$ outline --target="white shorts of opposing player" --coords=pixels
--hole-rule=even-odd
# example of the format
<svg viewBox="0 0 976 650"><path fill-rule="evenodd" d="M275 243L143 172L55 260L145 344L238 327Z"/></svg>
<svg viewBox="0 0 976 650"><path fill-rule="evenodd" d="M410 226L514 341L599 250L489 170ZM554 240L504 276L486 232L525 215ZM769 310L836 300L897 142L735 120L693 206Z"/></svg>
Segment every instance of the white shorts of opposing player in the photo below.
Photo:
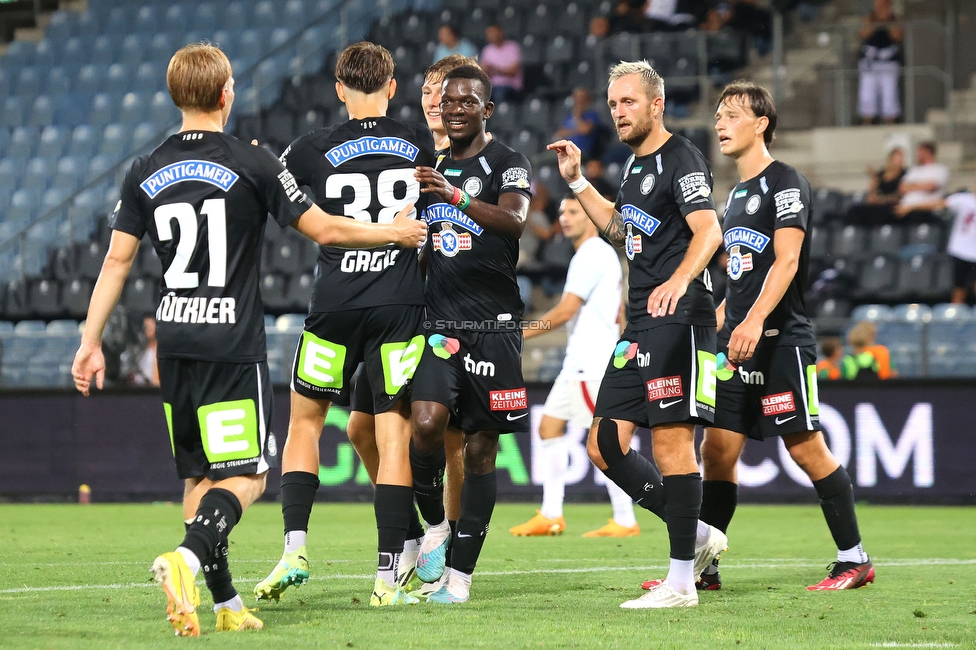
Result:
<svg viewBox="0 0 976 650"><path fill-rule="evenodd" d="M544 405L544 415L569 423L588 432L593 420L593 410L600 386L601 379L587 381L572 377L565 373L559 373ZM544 467L542 515L548 518L555 518L563 516L566 476L569 465L569 441L564 433L561 437L541 441L540 446ZM613 520L623 527L633 527L636 523L632 499L614 483L607 481L606 485L613 509ZM637 437L631 441L632 448L637 448Z"/></svg>

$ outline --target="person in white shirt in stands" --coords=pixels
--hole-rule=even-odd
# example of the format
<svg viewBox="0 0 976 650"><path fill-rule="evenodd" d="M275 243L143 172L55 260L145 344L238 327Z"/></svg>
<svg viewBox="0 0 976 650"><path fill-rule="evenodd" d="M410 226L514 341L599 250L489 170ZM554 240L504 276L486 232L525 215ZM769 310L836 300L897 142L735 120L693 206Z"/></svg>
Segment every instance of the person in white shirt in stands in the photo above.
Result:
<svg viewBox="0 0 976 650"><path fill-rule="evenodd" d="M538 320L549 323L549 329L523 329L524 339L530 339L569 322L570 333L563 366L547 399L539 431L546 474L543 485L543 502L541 510L527 522L509 529L516 536L540 536L561 534L566 527L563 511L565 476L568 469L568 448L565 432L567 421L588 429L592 423L594 406L602 378L622 329L621 306L621 266L614 248L598 236L597 228L589 219L574 194L561 201L559 219L565 234L573 243L575 253L570 263L562 297L559 303ZM605 527L583 534L584 537L625 537L638 535L640 530L635 518L632 499L612 482L606 482L613 509L613 517Z"/></svg>
<svg viewBox="0 0 976 650"><path fill-rule="evenodd" d="M931 204L942 200L950 177L949 169L944 165L936 162L936 146L934 142L921 142L918 147L916 157L917 164L909 169L902 180L900 188L902 198L895 210L896 216L900 218L908 217L918 220L931 220L931 212L929 208Z"/></svg>

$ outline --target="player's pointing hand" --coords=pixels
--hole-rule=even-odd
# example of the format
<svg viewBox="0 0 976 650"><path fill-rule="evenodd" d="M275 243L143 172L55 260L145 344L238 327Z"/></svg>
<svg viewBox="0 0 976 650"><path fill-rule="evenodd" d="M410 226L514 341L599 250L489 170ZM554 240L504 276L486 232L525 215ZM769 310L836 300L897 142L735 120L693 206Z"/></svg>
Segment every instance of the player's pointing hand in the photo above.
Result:
<svg viewBox="0 0 976 650"><path fill-rule="evenodd" d="M414 204L410 203L398 212L392 224L397 234L397 245L406 248L420 248L426 239L426 233L427 229L426 224L423 220L414 218L410 216L414 209Z"/></svg>
<svg viewBox="0 0 976 650"><path fill-rule="evenodd" d="M581 163L582 157L581 150L572 142L568 140L559 140L546 146L548 150L555 151L557 155L558 165L559 171L562 177L568 182L577 181L581 175Z"/></svg>
<svg viewBox="0 0 976 650"><path fill-rule="evenodd" d="M416 168L415 178L422 186L420 191L423 193L433 193L445 202L449 202L453 199L454 193L454 186L441 174L433 168L421 166Z"/></svg>

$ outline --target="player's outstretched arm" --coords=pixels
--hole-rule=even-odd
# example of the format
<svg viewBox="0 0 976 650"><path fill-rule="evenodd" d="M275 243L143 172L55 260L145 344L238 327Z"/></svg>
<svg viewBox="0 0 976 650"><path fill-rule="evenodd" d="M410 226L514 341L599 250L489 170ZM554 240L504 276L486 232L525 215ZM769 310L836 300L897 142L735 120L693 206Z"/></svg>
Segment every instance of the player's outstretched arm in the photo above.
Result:
<svg viewBox="0 0 976 650"><path fill-rule="evenodd" d="M694 211L685 218L693 234L686 253L681 263L669 279L654 289L648 300L648 312L653 318L673 314L680 299L685 293L688 286L694 278L701 274L723 241L721 228L715 210L708 209Z"/></svg>
<svg viewBox="0 0 976 650"><path fill-rule="evenodd" d="M462 208L465 214L486 230L494 234L515 239L521 238L527 217L529 201L526 196L518 192L505 192L499 196L497 205L484 202L469 196L469 204ZM454 204L456 188L441 174L430 167L418 167L414 176L420 184L422 193L435 195L446 203Z"/></svg>
<svg viewBox="0 0 976 650"><path fill-rule="evenodd" d="M797 272L800 254L805 233L801 228L787 227L776 230L773 239L775 258L764 283L760 294L744 319L731 334L729 345L729 359L734 363L742 363L751 358L759 341L763 334L763 327L766 319L783 298Z"/></svg>
<svg viewBox="0 0 976 650"><path fill-rule="evenodd" d="M607 200L596 191L582 175L581 168L582 155L580 149L569 140L560 140L548 145L547 149L556 152L560 174L573 190L585 212L601 233L616 247L623 247L626 236L622 215L615 208L613 203Z"/></svg>
<svg viewBox="0 0 976 650"><path fill-rule="evenodd" d="M527 339L544 334L548 333L569 321L579 310L583 304L583 300L578 296L572 293L564 292L559 303L539 318L537 322L541 323L544 329L528 327L523 329L523 337Z"/></svg>
<svg viewBox="0 0 976 650"><path fill-rule="evenodd" d="M121 294L125 282L138 251L139 239L127 233L115 230L112 235L111 242L93 291L81 344L75 356L72 366L72 376L76 387L85 397L89 395L93 376L99 389L103 389L105 364L101 348L102 335L107 321Z"/></svg>
<svg viewBox="0 0 976 650"><path fill-rule="evenodd" d="M349 248L368 248L392 244L405 248L419 248L426 239L426 224L421 220L415 219L410 216L414 209L414 204L410 203L400 210L392 222L388 224L363 223L353 219L327 214L318 207L314 205L291 224L299 232L320 245Z"/></svg>

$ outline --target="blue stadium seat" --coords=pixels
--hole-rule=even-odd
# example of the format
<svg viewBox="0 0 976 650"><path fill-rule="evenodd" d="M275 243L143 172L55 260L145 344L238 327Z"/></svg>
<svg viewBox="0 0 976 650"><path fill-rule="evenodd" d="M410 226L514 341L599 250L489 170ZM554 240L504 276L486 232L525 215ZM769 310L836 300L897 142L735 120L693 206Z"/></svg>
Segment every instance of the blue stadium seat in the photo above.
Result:
<svg viewBox="0 0 976 650"><path fill-rule="evenodd" d="M286 26L293 31L296 31L302 27L309 17L303 0L288 0L285 4L283 21Z"/></svg>
<svg viewBox="0 0 976 650"><path fill-rule="evenodd" d="M95 40L91 47L89 59L91 63L108 65L119 59L119 42L115 36L99 35ZM115 34L127 33L127 27L117 32L109 32Z"/></svg>
<svg viewBox="0 0 976 650"><path fill-rule="evenodd" d="M171 98L167 93L160 91L153 95L149 105L149 121L160 124L169 124L178 120L180 115Z"/></svg>
<svg viewBox="0 0 976 650"><path fill-rule="evenodd" d="M214 31L220 22L220 16L217 8L215 4L211 2L202 2L195 5L192 21L194 28L204 31Z"/></svg>
<svg viewBox="0 0 976 650"><path fill-rule="evenodd" d="M851 318L852 322L869 321L880 322L884 322L892 320L893 316L891 308L886 305L878 304L865 304L857 307L852 311Z"/></svg>
<svg viewBox="0 0 976 650"><path fill-rule="evenodd" d="M10 158L0 159L0 188L11 195L19 186L21 176L22 166L21 162Z"/></svg>
<svg viewBox="0 0 976 650"><path fill-rule="evenodd" d="M157 135L161 129L161 125L148 122L144 122L137 125L133 131L131 143L134 151L145 145L149 145L153 146L159 144Z"/></svg>
<svg viewBox="0 0 976 650"><path fill-rule="evenodd" d="M145 44L145 34L128 34L122 41L119 56L119 60L133 66L141 62L146 51Z"/></svg>
<svg viewBox="0 0 976 650"><path fill-rule="evenodd" d="M106 78L102 85L102 91L115 95L121 95L128 89L131 84L135 67L126 63L119 63L117 62L110 65L108 69Z"/></svg>
<svg viewBox="0 0 976 650"><path fill-rule="evenodd" d="M234 1L223 7L220 22L222 28L230 30L242 30L247 28L250 23L251 4L239 1Z"/></svg>
<svg viewBox="0 0 976 650"><path fill-rule="evenodd" d="M3 62L4 66L14 69L22 67L31 63L33 59L36 47L35 43L24 40L16 39L11 42L3 58Z"/></svg>
<svg viewBox="0 0 976 650"><path fill-rule="evenodd" d="M949 323L958 323L967 322L974 319L974 315L970 307L964 304L941 303L931 307L931 321L933 324L942 322Z"/></svg>
<svg viewBox="0 0 976 650"><path fill-rule="evenodd" d="M256 25L272 25L276 23L277 11L274 4L268 0L261 0L254 5L251 24Z"/></svg>
<svg viewBox="0 0 976 650"><path fill-rule="evenodd" d="M26 102L30 101L40 93L41 81L42 81L40 72L37 67L31 66L22 69L19 74L14 93Z"/></svg>
<svg viewBox="0 0 976 650"><path fill-rule="evenodd" d="M116 121L119 99L117 95L106 93L97 93L93 98L89 115L89 123L95 126L104 126Z"/></svg>
<svg viewBox="0 0 976 650"><path fill-rule="evenodd" d="M89 161L88 178L93 180L109 170L117 163L120 157L105 155L96 155Z"/></svg>
<svg viewBox="0 0 976 650"><path fill-rule="evenodd" d="M11 141L8 149L5 153L5 157L24 160L33 157L35 152L40 135L39 129L34 126L25 126L21 125L14 128L11 134Z"/></svg>
<svg viewBox="0 0 976 650"><path fill-rule="evenodd" d="M70 37L73 29L73 17L74 12L62 11L58 11L51 15L51 19L45 31L45 38L60 43L62 43Z"/></svg>
<svg viewBox="0 0 976 650"><path fill-rule="evenodd" d="M153 93L159 91L165 84L165 65L155 62L144 62L137 67L133 89L134 91L139 92L151 97Z"/></svg>
<svg viewBox="0 0 976 650"><path fill-rule="evenodd" d="M67 39L62 48L61 61L64 63L73 63L84 64L89 63L89 52L91 45L91 40L76 36Z"/></svg>
<svg viewBox="0 0 976 650"><path fill-rule="evenodd" d="M145 120L148 107L148 103L145 96L139 93L129 92L124 95L122 99L118 120L119 122L129 124L136 124Z"/></svg>
<svg viewBox="0 0 976 650"><path fill-rule="evenodd" d="M9 96L4 101L2 109L0 113L0 125L12 128L24 123L24 115L25 111L23 99L18 96Z"/></svg>
<svg viewBox="0 0 976 650"><path fill-rule="evenodd" d="M45 81L42 87L42 93L60 97L70 92L71 88L72 78L77 72L70 74L67 67L58 65L50 68L45 77Z"/></svg>
<svg viewBox="0 0 976 650"><path fill-rule="evenodd" d="M53 158L58 158L62 156L70 138L70 131L64 127L53 125L43 129L36 152L38 156Z"/></svg>
<svg viewBox="0 0 976 650"><path fill-rule="evenodd" d="M47 69L61 59L61 44L53 41L48 38L43 38L37 44L34 58L33 65L42 70Z"/></svg>
<svg viewBox="0 0 976 650"><path fill-rule="evenodd" d="M81 186L87 171L87 165L82 165L78 158L68 156L60 159L57 164L55 177L52 186L70 192L74 192Z"/></svg>
<svg viewBox="0 0 976 650"><path fill-rule="evenodd" d="M124 6L115 6L110 9L107 16L102 25L102 32L110 34L120 34L127 33L133 21L133 11L128 10L131 8Z"/></svg>
<svg viewBox="0 0 976 650"><path fill-rule="evenodd" d="M104 64L84 64L79 70L73 91L80 93L97 93L101 88L102 82L107 74L108 66Z"/></svg>
<svg viewBox="0 0 976 650"><path fill-rule="evenodd" d="M29 114L28 125L42 127L51 125L55 120L55 105L51 97L45 95L41 95L35 98Z"/></svg>
<svg viewBox="0 0 976 650"><path fill-rule="evenodd" d="M149 49L151 58L159 62L168 62L175 52L177 48L174 35L163 32L153 34Z"/></svg>
<svg viewBox="0 0 976 650"><path fill-rule="evenodd" d="M46 323L42 320L22 320L17 323L14 328L14 333L19 336L24 335L40 333L44 332L46 328Z"/></svg>
<svg viewBox="0 0 976 650"><path fill-rule="evenodd" d="M922 304L911 303L909 304L901 304L894 307L892 311L892 322L917 323L923 323L931 320L931 309L928 305Z"/></svg>
<svg viewBox="0 0 976 650"><path fill-rule="evenodd" d="M72 127L87 123L90 107L92 101L93 93L83 92L73 92L62 97L57 107L56 118L56 123Z"/></svg>
<svg viewBox="0 0 976 650"><path fill-rule="evenodd" d="M40 206L40 212L44 213L60 205L69 196L63 189L51 187L52 188L47 189L42 196ZM57 225L52 220L51 225Z"/></svg>
<svg viewBox="0 0 976 650"><path fill-rule="evenodd" d="M50 160L46 158L32 158L27 163L21 185L23 189L42 191L46 189L50 180L53 175L53 167Z"/></svg>
<svg viewBox="0 0 976 650"><path fill-rule="evenodd" d="M140 7L136 13L134 24L131 31L146 33L152 33L157 32L160 28L161 11L159 7L151 4L147 4Z"/></svg>
<svg viewBox="0 0 976 650"><path fill-rule="evenodd" d="M184 6L177 4L173 4L166 10L164 22L162 28L166 31L173 33L180 33L187 29L187 16ZM193 29L200 29L200 26L194 25Z"/></svg>
<svg viewBox="0 0 976 650"><path fill-rule="evenodd" d="M73 156L82 159L87 159L94 155L96 144L94 129L87 125L79 125L74 128L67 150L67 155Z"/></svg>

